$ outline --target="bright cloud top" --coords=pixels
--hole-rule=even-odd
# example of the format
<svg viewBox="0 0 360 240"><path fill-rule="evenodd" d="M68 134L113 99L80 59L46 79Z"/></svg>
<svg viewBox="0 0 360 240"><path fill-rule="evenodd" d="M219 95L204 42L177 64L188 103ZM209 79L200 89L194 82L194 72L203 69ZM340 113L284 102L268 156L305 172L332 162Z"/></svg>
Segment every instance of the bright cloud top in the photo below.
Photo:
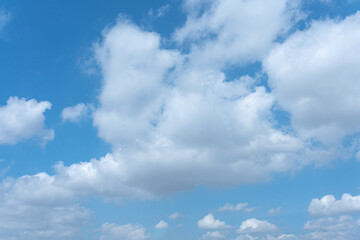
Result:
<svg viewBox="0 0 360 240"><path fill-rule="evenodd" d="M327 195L323 197L320 199L313 199L310 204L308 208L308 211L313 215L331 215L342 214L346 213L359 212L360 210L360 196L354 196L345 193L340 200L336 200L334 196L332 195Z"/></svg>
<svg viewBox="0 0 360 240"><path fill-rule="evenodd" d="M238 228L238 233L243 233L247 234L254 233L269 233L277 231L277 227L273 224L266 221L259 220L254 218L250 218L252 219L248 219L242 222L239 229Z"/></svg>
<svg viewBox="0 0 360 240"><path fill-rule="evenodd" d="M73 106L68 107L64 108L61 114L62 120L65 121L74 122L78 122L80 121L87 116L93 107L91 105L82 103L80 103Z"/></svg>
<svg viewBox="0 0 360 240"><path fill-rule="evenodd" d="M360 49L358 42L360 41L360 12L348 17L343 20L329 20L313 22L307 30L297 32L291 36L284 42L271 51L264 63L265 68L269 76L270 85L277 100L282 107L292 115L292 124L301 136L305 138L313 138L327 145L337 143L347 134L359 131L360 112L356 109L360 108L359 84L360 70L358 64L360 57L358 53Z"/></svg>
<svg viewBox="0 0 360 240"><path fill-rule="evenodd" d="M203 218L198 221L198 227L204 229L218 229L230 227L224 222L219 220L220 219L215 219L213 215L212 214L208 214Z"/></svg>
<svg viewBox="0 0 360 240"><path fill-rule="evenodd" d="M54 130L45 128L45 119L44 112L51 108L51 102L45 101L37 102L35 99L27 100L23 98L20 99L16 97L10 97L7 101L7 105L3 106L0 106L0 144L15 144L18 142L34 137L40 138L41 143L45 143L48 141L53 140L54 136Z"/></svg>

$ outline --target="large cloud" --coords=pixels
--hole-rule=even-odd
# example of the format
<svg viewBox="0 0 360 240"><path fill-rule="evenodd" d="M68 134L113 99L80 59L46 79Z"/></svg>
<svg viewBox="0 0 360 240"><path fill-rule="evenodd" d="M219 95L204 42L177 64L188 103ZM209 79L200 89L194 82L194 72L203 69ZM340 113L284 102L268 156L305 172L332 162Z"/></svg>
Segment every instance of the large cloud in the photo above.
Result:
<svg viewBox="0 0 360 240"><path fill-rule="evenodd" d="M29 100L22 98L20 99L16 97L10 97L7 101L7 105L4 106L0 106L0 144L14 144L20 141L34 137L38 137L42 143L46 143L54 138L54 130L50 129L46 129L44 125L45 118L44 113L46 110L51 108L51 103L47 101L43 101L39 102L33 99Z"/></svg>
<svg viewBox="0 0 360 240"><path fill-rule="evenodd" d="M314 138L328 145L336 143L345 135L359 131L360 111L360 81L359 55L360 47L360 12L341 20L328 20L313 22L307 30L297 32L273 50L269 56L264 62L265 69L269 76L269 81L275 96L280 105L291 114L292 124L303 138Z"/></svg>
<svg viewBox="0 0 360 240"><path fill-rule="evenodd" d="M194 64L213 68L226 67L225 64L242 64L253 61L260 60L268 51L279 34L284 34L291 26L292 22L296 21L298 14L297 9L298 1L278 0L257 0L249 1L227 0L199 1L187 0L184 5L188 15L185 25L177 30L174 35L174 39L179 43L189 42L191 47L191 57Z"/></svg>
<svg viewBox="0 0 360 240"><path fill-rule="evenodd" d="M74 193L60 186L55 182L55 178L45 173L40 173L32 176L24 176L17 179L7 178L0 185L0 234L2 239L22 239L26 240L31 239L53 239L57 240L68 239L78 239L80 232L82 226L88 222L90 215L90 211L75 204Z"/></svg>
<svg viewBox="0 0 360 240"><path fill-rule="evenodd" d="M332 195L327 195L323 197L320 199L313 199L310 204L308 208L308 211L313 215L332 215L348 213L355 212L360 212L360 196L352 196L349 194L343 194L342 198L340 200L336 200L334 196Z"/></svg>

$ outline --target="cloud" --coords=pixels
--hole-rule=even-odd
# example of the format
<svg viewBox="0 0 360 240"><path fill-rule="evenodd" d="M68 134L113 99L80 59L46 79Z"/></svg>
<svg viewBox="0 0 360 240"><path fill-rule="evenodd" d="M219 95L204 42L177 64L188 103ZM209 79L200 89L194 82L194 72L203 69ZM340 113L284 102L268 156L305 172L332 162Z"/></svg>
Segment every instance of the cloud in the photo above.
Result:
<svg viewBox="0 0 360 240"><path fill-rule="evenodd" d="M11 14L8 12L0 9L0 32L4 27L7 24L11 18Z"/></svg>
<svg viewBox="0 0 360 240"><path fill-rule="evenodd" d="M276 207L278 208L272 208L267 211L267 213L271 215L280 214L282 212L282 208L280 207Z"/></svg>
<svg viewBox="0 0 360 240"><path fill-rule="evenodd" d="M113 175L128 188L134 189L138 192L146 192L150 195L159 195L192 188L199 185L212 185L221 186L268 180L271 172L285 172L298 167L297 153L303 148L303 142L291 134L277 129L273 125L272 107L275 103L273 96L263 87L255 87L256 80L248 76L243 76L228 82L224 73L209 66L200 67L194 63L195 59L191 56L186 56L175 50L166 50L161 47L161 39L158 34L144 31L128 21L121 19L114 25L104 31L103 38L95 47L96 57L103 72L103 86L99 97L100 105L94 112L94 124L98 129L98 135L113 146L114 152L110 155L116 165L121 166L118 173ZM96 161L98 168L103 163ZM104 174L103 179L110 177Z"/></svg>
<svg viewBox="0 0 360 240"><path fill-rule="evenodd" d="M269 51L278 35L285 33L292 25L296 20L298 13L298 8L297 1L277 0L268 1L264 0L246 1L228 0L200 1L196 3L189 0L185 2L185 8L188 14L185 25L177 30L174 34L173 38L180 44L188 42L191 43L191 57L194 64L203 66L204 64L217 68L228 67L224 64L242 64L259 60Z"/></svg>
<svg viewBox="0 0 360 240"><path fill-rule="evenodd" d="M360 60L360 56L356 53L360 51L359 43L360 39L360 11L342 20L334 20L314 21L308 29L296 32L285 41L277 46L263 62L264 67L269 77L269 83L280 106L290 113L292 125L301 137L307 139L314 139L326 145L338 144L343 136L359 131L360 112L356 110L360 108L360 97L358 93L360 89L360 69L357 64Z"/></svg>
<svg viewBox="0 0 360 240"><path fill-rule="evenodd" d="M176 212L172 214L169 216L169 219L173 219L171 220L179 218L181 216L179 212Z"/></svg>
<svg viewBox="0 0 360 240"><path fill-rule="evenodd" d="M212 231L214 232L209 232L205 233L202 237L204 239L224 239L225 237L225 235L218 231Z"/></svg>
<svg viewBox="0 0 360 240"><path fill-rule="evenodd" d="M251 234L252 233L270 233L276 231L277 231L277 227L273 224L269 223L270 222L260 220L253 218L245 220L241 223L240 228L236 231L239 233Z"/></svg>
<svg viewBox="0 0 360 240"><path fill-rule="evenodd" d="M247 204L249 203L239 203L234 206L234 205L227 203L226 204L218 209L219 212L228 211L238 211L242 210L249 205Z"/></svg>
<svg viewBox="0 0 360 240"><path fill-rule="evenodd" d="M17 179L8 178L2 181L0 185L0 234L3 239L22 239L26 240L39 239L52 239L56 240L73 239L78 239L80 235L80 229L89 222L91 211L79 206L75 203L75 199L73 193L54 183L55 178L44 173L40 173L32 176L24 176Z"/></svg>
<svg viewBox="0 0 360 240"><path fill-rule="evenodd" d="M212 214L208 214L203 218L198 221L198 227L204 229L218 229L225 228L229 227L226 223L219 220L220 219L215 219L213 215Z"/></svg>
<svg viewBox="0 0 360 240"><path fill-rule="evenodd" d="M81 103L72 106L64 108L61 114L62 120L65 121L74 122L78 122L80 121L87 116L92 109L93 108L92 105Z"/></svg>
<svg viewBox="0 0 360 240"><path fill-rule="evenodd" d="M130 224L121 225L117 225L113 223L106 223L101 226L101 230L102 236L101 234L100 240L112 240L116 239L127 240L144 240L149 238L149 236L146 232L146 231L142 226Z"/></svg>
<svg viewBox="0 0 360 240"><path fill-rule="evenodd" d="M162 220L161 219L159 223L155 225L155 228L159 229L163 229L168 228L168 223Z"/></svg>
<svg viewBox="0 0 360 240"><path fill-rule="evenodd" d="M312 220L308 222L304 225L304 229L310 231L310 233L304 235L301 239L308 240L320 240L324 239L331 240L357 240L360 235L360 221L349 216L341 216L337 217L329 217Z"/></svg>
<svg viewBox="0 0 360 240"><path fill-rule="evenodd" d="M34 137L40 138L40 141L44 144L49 141L53 140L54 136L54 130L50 129L46 129L44 124L45 118L44 113L46 110L51 108L51 103L47 101L38 102L34 99L27 100L23 98L19 99L18 97L10 97L7 101L7 105L3 106L0 106L0 144L15 144L18 142Z"/></svg>
<svg viewBox="0 0 360 240"><path fill-rule="evenodd" d="M313 215L334 215L355 212L359 212L360 210L360 196L352 196L349 194L345 193L340 200L336 200L334 196L332 195L327 195L323 197L320 199L313 199L310 204L308 208L309 213Z"/></svg>

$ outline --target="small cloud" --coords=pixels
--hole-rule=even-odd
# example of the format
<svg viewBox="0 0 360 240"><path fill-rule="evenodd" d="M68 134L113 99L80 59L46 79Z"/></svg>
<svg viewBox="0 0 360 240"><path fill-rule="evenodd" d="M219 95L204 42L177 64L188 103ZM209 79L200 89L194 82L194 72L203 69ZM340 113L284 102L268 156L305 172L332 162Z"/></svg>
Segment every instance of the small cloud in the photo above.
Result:
<svg viewBox="0 0 360 240"><path fill-rule="evenodd" d="M225 237L225 235L218 231L213 231L215 232L208 232L201 237L204 239L224 239Z"/></svg>
<svg viewBox="0 0 360 240"><path fill-rule="evenodd" d="M162 220L161 219L159 223L155 225L155 228L160 229L166 229L168 227L168 223Z"/></svg>
<svg viewBox="0 0 360 240"><path fill-rule="evenodd" d="M198 223L198 227L204 229L216 229L227 228L229 227L226 223L219 220L220 219L215 219L213 215L211 214L209 214L204 217L204 218L199 220Z"/></svg>
<svg viewBox="0 0 360 240"><path fill-rule="evenodd" d="M249 203L239 203L234 206L234 205L227 203L226 204L218 209L219 212L228 211L238 211L242 210L249 205L247 204Z"/></svg>
<svg viewBox="0 0 360 240"><path fill-rule="evenodd" d="M64 108L61 114L62 119L65 123L66 121L73 122L79 122L83 119L86 118L93 108L93 106L89 104L80 103L73 106L68 107Z"/></svg>
<svg viewBox="0 0 360 240"><path fill-rule="evenodd" d="M257 209L256 207L252 207L251 208L247 208L243 211L249 212L252 212Z"/></svg>
<svg viewBox="0 0 360 240"><path fill-rule="evenodd" d="M171 6L170 4L165 4L167 5L164 5L160 7L156 10L155 11L152 9L149 10L148 14L150 17L151 18L159 18L165 16L168 11L170 10Z"/></svg>
<svg viewBox="0 0 360 240"><path fill-rule="evenodd" d="M2 30L4 26L8 23L11 18L11 14L9 12L2 10L0 10L0 31Z"/></svg>
<svg viewBox="0 0 360 240"><path fill-rule="evenodd" d="M271 215L280 214L282 212L282 208L280 207L276 207L278 208L272 208L267 211L267 213Z"/></svg>
<svg viewBox="0 0 360 240"><path fill-rule="evenodd" d="M180 217L180 214L177 212L176 212L172 214L167 218L171 219L175 219Z"/></svg>
<svg viewBox="0 0 360 240"><path fill-rule="evenodd" d="M239 229L236 231L239 233L268 233L272 232L277 231L277 227L273 224L269 223L270 222L260 220L253 218L251 219L247 219L247 220L242 222Z"/></svg>

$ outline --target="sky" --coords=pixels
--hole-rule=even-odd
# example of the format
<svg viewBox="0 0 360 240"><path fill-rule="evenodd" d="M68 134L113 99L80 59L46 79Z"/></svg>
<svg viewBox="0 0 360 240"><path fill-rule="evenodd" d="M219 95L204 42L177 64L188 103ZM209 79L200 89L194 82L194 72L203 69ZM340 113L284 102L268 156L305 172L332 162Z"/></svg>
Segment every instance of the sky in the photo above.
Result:
<svg viewBox="0 0 360 240"><path fill-rule="evenodd" d="M360 234L360 0L131 0L76 0L49 1L1 0L0 5L0 240L83 240L216 240L358 240Z"/></svg>

